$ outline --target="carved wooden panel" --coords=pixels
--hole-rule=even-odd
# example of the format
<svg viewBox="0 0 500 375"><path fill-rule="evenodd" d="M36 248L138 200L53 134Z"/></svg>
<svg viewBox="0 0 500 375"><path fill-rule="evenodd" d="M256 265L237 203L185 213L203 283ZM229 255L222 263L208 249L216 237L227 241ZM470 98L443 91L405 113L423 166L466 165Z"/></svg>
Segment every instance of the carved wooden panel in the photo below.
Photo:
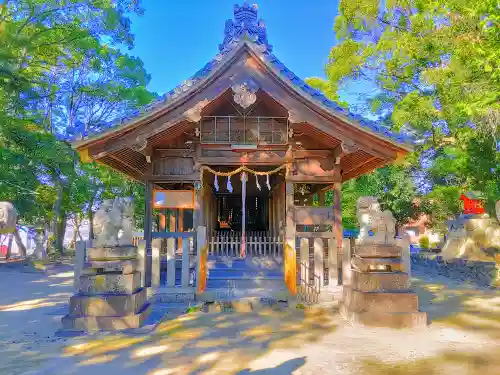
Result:
<svg viewBox="0 0 500 375"><path fill-rule="evenodd" d="M315 159L301 160L297 160L294 164L292 170L292 174L291 179L295 181L307 181L314 182L315 179L320 179L322 182L326 179L333 182L339 179L339 172L334 163L333 157L328 159L323 159L319 160Z"/></svg>
<svg viewBox="0 0 500 375"><path fill-rule="evenodd" d="M188 158L178 157L164 157L154 161L153 168L153 174L158 175L162 175L166 176L173 175L189 175L193 173L194 169L194 159L189 157Z"/></svg>
<svg viewBox="0 0 500 375"><path fill-rule="evenodd" d="M307 207L295 206L295 224L298 225L333 225L334 219L334 213L332 207Z"/></svg>

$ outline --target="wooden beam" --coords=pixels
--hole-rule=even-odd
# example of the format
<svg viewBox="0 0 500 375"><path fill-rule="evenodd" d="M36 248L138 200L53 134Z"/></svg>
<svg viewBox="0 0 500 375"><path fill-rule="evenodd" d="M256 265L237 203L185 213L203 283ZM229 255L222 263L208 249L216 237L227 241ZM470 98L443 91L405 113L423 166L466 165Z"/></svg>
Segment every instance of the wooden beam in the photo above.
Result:
<svg viewBox="0 0 500 375"><path fill-rule="evenodd" d="M200 181L200 172L196 172L188 175L156 175L150 174L144 175L144 179L151 180L157 183L181 182L191 182Z"/></svg>

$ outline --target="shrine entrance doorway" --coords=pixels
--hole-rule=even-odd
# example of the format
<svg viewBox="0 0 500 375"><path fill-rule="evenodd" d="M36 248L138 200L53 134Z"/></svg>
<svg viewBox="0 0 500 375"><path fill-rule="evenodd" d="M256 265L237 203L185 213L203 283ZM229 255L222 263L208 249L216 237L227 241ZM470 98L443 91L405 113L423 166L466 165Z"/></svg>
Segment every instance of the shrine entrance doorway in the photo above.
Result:
<svg viewBox="0 0 500 375"><path fill-rule="evenodd" d="M284 201L284 168L280 169L275 173L266 175L270 172L280 167L263 168L256 170L257 174L252 173L253 169L244 170L229 176L224 175L233 172L238 169L210 167L203 175L204 186L203 203L205 210L204 220L208 230L209 255L216 256L224 256L236 258L253 257L281 257L283 249L283 234L281 229L284 223L285 212ZM210 173L215 170L218 174Z"/></svg>

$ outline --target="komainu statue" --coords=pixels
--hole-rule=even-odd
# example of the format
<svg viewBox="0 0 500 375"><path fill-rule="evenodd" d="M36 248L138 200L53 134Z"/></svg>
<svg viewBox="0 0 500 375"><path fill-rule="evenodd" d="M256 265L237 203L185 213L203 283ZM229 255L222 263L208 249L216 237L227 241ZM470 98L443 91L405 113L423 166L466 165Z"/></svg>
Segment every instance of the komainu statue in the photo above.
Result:
<svg viewBox="0 0 500 375"><path fill-rule="evenodd" d="M94 216L93 223L93 228L95 240L92 246L97 247L101 246L105 247L122 246L132 245L132 239L134 227L134 207L133 198L127 197L118 197L114 199L107 199L102 202Z"/></svg>
<svg viewBox="0 0 500 375"><path fill-rule="evenodd" d="M17 211L11 202L0 202L0 234L10 233L14 232L16 228L17 218Z"/></svg>
<svg viewBox="0 0 500 375"><path fill-rule="evenodd" d="M395 244L395 228L396 222L391 212L387 210L381 211L380 205L376 197L360 197L357 202L356 206L357 214L357 218L360 224L360 233L357 242L360 244ZM374 236L369 236L371 231Z"/></svg>
<svg viewBox="0 0 500 375"><path fill-rule="evenodd" d="M441 252L444 259L462 258L477 261L491 261L500 258L500 200L495 205L497 219L491 218L486 214L470 217L466 215L460 215L456 219L448 221L448 238Z"/></svg>

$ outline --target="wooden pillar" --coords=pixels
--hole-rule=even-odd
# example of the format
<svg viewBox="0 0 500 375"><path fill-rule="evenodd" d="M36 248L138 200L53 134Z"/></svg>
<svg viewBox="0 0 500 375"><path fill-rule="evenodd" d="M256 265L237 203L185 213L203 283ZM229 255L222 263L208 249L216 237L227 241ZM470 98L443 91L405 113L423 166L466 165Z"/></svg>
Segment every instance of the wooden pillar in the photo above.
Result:
<svg viewBox="0 0 500 375"><path fill-rule="evenodd" d="M336 245L337 250L336 254L332 254L330 263L333 268L334 264L336 268L343 263L338 261L339 256L343 256L343 229L342 225L341 204L341 182L334 182L333 189L333 205L334 223L333 230L335 237L336 241ZM337 259L333 260L334 256ZM336 270L338 276L338 270Z"/></svg>
<svg viewBox="0 0 500 375"><path fill-rule="evenodd" d="M152 215L153 185L152 181L147 181L145 191L145 206L144 229L145 251L145 257L144 268L145 276L144 278L146 287L150 287L151 285L152 258Z"/></svg>
<svg viewBox="0 0 500 375"><path fill-rule="evenodd" d="M271 235L274 237L276 235L275 226L276 217L275 210L275 192L273 191L271 195L270 208L270 215L271 221L270 220Z"/></svg>
<svg viewBox="0 0 500 375"><path fill-rule="evenodd" d="M285 228L285 244L290 245L295 251L296 224L295 222L294 203L294 199L293 182L286 182L285 187L286 218L285 223L286 221Z"/></svg>
<svg viewBox="0 0 500 375"><path fill-rule="evenodd" d="M247 176L246 172L243 172L241 177L242 185L242 232L240 256L243 257L241 258L245 257L246 251L246 188Z"/></svg>
<svg viewBox="0 0 500 375"><path fill-rule="evenodd" d="M164 209L163 211L159 216L159 231L161 232L165 232L166 230L166 214Z"/></svg>
<svg viewBox="0 0 500 375"><path fill-rule="evenodd" d="M171 210L170 209L169 220L169 231L171 232L175 232L176 230L176 224L175 211Z"/></svg>

